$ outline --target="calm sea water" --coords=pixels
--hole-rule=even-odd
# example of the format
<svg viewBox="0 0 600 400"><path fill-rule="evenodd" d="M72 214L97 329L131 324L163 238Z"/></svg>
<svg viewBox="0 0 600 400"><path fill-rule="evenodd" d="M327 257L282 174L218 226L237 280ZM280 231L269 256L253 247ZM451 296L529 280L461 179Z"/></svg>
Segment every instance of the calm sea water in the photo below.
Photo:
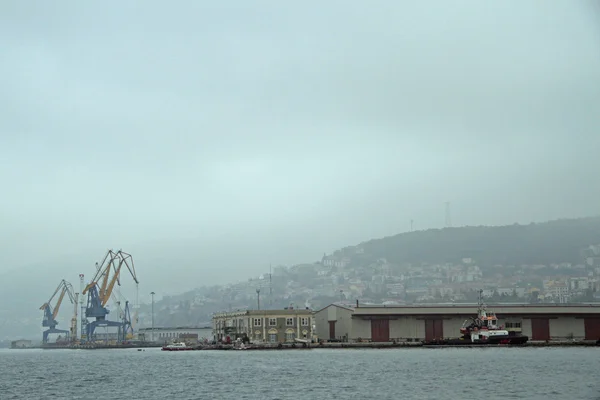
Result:
<svg viewBox="0 0 600 400"><path fill-rule="evenodd" d="M134 350L0 350L0 399L179 399L420 399L600 399L600 348L482 348L478 349L422 349L338 350L316 349L304 351L221 351L163 352L158 349Z"/></svg>

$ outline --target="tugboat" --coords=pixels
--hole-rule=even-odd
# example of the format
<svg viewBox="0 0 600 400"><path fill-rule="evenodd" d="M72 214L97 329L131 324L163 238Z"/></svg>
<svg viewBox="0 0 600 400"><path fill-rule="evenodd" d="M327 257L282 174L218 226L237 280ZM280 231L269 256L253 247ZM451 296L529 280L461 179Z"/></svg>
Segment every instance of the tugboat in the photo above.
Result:
<svg viewBox="0 0 600 400"><path fill-rule="evenodd" d="M482 299L482 290L479 290L478 313L476 318L471 318L465 321L460 331L463 336L461 338L461 344L502 344L506 345L525 344L528 340L528 336L512 333L504 329L504 327L498 325L498 319L494 312L488 311Z"/></svg>
<svg viewBox="0 0 600 400"><path fill-rule="evenodd" d="M460 329L461 336L460 338L424 343L426 345L445 345L449 346L470 345L520 345L525 344L528 340L528 336L507 331L504 327L498 325L498 318L494 312L488 311L482 299L482 290L480 290L479 295L477 315L466 320Z"/></svg>

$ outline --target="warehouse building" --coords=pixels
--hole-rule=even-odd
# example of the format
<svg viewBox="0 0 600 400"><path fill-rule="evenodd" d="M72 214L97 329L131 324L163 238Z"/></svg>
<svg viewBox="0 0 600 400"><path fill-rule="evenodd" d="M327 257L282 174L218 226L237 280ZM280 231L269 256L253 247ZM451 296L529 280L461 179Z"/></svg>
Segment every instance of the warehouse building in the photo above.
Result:
<svg viewBox="0 0 600 400"><path fill-rule="evenodd" d="M207 339L212 340L212 329L209 327L187 327L184 326L180 327L166 327L142 328L138 330L138 336L140 340L162 343L167 343L175 341L184 341L192 343Z"/></svg>
<svg viewBox="0 0 600 400"><path fill-rule="evenodd" d="M282 343L289 342L294 342L296 338L312 340L313 336L313 319L312 311L307 309L296 309L291 307L283 310L252 310L216 313L213 316L213 330L216 340L222 340L229 336L231 340L242 337L247 337L254 342Z"/></svg>
<svg viewBox="0 0 600 400"><path fill-rule="evenodd" d="M477 315L477 305L425 305L403 306L364 306L352 307L336 304L332 304L314 313L315 325L320 339L326 340L330 339L348 341L387 342L391 341L404 342L417 342L460 337L459 330L466 319ZM488 309L495 312L500 322L507 330L521 333L528 336L531 341L600 340L600 306L583 304L560 304L552 305L532 304L522 305L488 305Z"/></svg>
<svg viewBox="0 0 600 400"><path fill-rule="evenodd" d="M33 346L32 342L31 340L19 339L21 340L16 340L11 342L11 348L14 349L32 348Z"/></svg>

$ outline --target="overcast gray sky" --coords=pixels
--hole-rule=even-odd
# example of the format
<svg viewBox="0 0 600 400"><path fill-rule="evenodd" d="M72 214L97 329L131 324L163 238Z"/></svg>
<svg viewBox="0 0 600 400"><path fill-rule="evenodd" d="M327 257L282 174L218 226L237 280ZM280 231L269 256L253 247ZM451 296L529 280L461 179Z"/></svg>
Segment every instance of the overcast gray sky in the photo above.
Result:
<svg viewBox="0 0 600 400"><path fill-rule="evenodd" d="M340 247L408 230L411 218L419 230L444 225L444 201L451 201L453 225L505 224L599 214L600 78L600 23L598 7L587 1L355 1L325 1L284 2L274 1L137 1L115 3L2 1L0 5L0 243L0 272L29 265L59 270L69 263L91 275L93 263L111 246L133 253L143 285L159 292L248 278L274 264L312 261Z"/></svg>

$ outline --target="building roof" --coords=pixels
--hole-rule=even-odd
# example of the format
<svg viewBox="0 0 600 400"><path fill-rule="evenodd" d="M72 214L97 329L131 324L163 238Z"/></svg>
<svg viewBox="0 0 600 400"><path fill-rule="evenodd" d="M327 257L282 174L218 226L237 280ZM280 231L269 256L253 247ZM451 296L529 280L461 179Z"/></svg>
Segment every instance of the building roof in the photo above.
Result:
<svg viewBox="0 0 600 400"><path fill-rule="evenodd" d="M297 308L299 309L293 308L295 309L289 309L267 310L248 310L248 315L281 315L300 314L304 314L308 315L312 314L312 310L308 309L303 309Z"/></svg>
<svg viewBox="0 0 600 400"><path fill-rule="evenodd" d="M310 309L294 308L292 309L281 309L259 310L246 310L242 311L222 312L213 314L213 318L223 318L241 316L257 316L280 315L310 315L314 312Z"/></svg>
<svg viewBox="0 0 600 400"><path fill-rule="evenodd" d="M139 328L138 331L150 331L154 330L154 331L175 330L189 330L208 329L212 329L212 327L208 326L179 326L177 327L156 327L152 328L152 327Z"/></svg>
<svg viewBox="0 0 600 400"><path fill-rule="evenodd" d="M317 313L318 313L332 306L338 307L344 309L351 311L355 310L354 309L353 307L340 304L341 303L333 303L329 305L322 308L317 311L314 312Z"/></svg>
<svg viewBox="0 0 600 400"><path fill-rule="evenodd" d="M386 315L438 315L442 314L451 315L471 315L476 314L478 305L456 304L454 305L421 305L399 306L364 306L354 309L353 316ZM589 314L596 314L600 316L600 304L498 304L496 305L486 305L487 310L494 312L499 315L506 314L559 314L566 315Z"/></svg>

